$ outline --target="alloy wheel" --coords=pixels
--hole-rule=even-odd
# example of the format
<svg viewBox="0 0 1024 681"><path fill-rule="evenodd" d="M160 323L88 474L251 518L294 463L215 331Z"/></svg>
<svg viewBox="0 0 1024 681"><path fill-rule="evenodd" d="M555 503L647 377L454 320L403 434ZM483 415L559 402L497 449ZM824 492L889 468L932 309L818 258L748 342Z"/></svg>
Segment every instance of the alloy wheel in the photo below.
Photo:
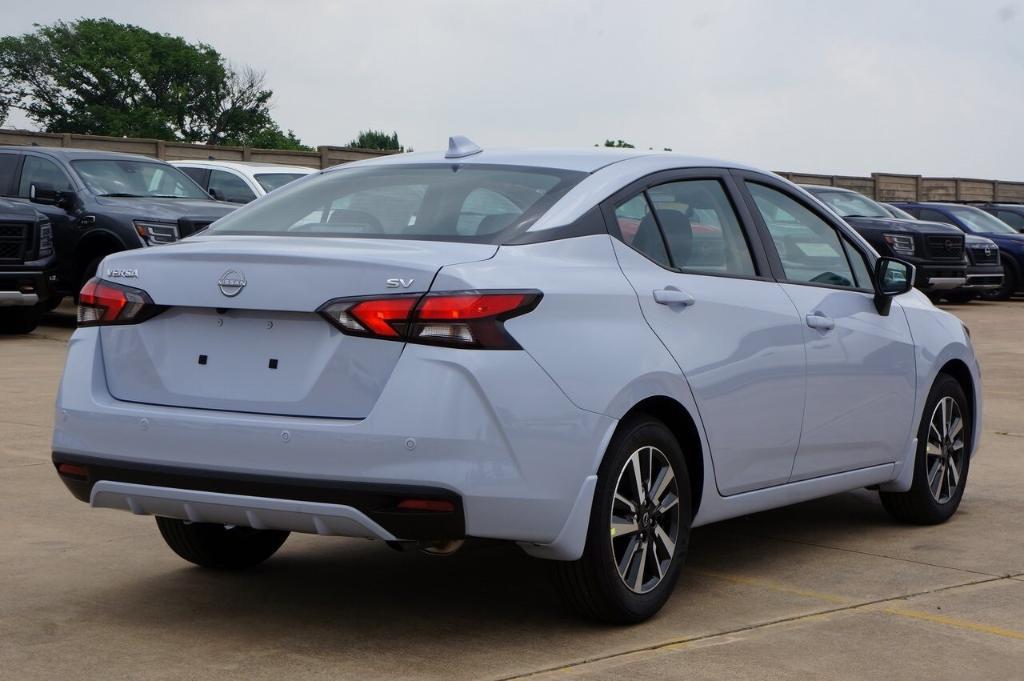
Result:
<svg viewBox="0 0 1024 681"><path fill-rule="evenodd" d="M931 417L925 453L925 468L929 490L937 503L944 504L950 500L958 487L964 466L965 448L964 438L966 434L963 417L958 402L951 397L947 396L941 399L936 406Z"/></svg>
<svg viewBox="0 0 1024 681"><path fill-rule="evenodd" d="M619 576L625 586L633 592L643 594L651 591L662 581L673 559L679 534L680 518L678 483L671 464L663 452L654 446L645 446L632 452L618 475L610 517L610 541Z"/></svg>

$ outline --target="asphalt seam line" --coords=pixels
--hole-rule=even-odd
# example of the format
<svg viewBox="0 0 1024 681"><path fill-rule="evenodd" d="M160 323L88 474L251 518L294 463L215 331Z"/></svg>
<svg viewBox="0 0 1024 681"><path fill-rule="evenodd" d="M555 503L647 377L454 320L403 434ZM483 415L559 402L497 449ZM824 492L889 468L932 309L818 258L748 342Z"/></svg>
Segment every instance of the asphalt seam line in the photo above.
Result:
<svg viewBox="0 0 1024 681"><path fill-rule="evenodd" d="M523 679L560 671L565 672L577 667L627 656L673 649L695 643L795 622L803 621L843 612L850 612L884 604L971 586L1007 580L1007 577L989 577L989 578L898 596L847 605L778 619L725 631L679 639L625 651L592 657L562 665L540 669L522 674L500 677L495 681L512 681L518 679ZM772 588L766 583L764 588Z"/></svg>

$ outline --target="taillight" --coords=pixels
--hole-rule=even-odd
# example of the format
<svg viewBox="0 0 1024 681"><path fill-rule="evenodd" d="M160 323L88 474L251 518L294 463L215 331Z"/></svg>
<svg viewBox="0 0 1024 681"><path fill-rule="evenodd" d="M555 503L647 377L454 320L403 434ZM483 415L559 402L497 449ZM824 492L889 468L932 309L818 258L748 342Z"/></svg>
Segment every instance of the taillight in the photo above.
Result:
<svg viewBox="0 0 1024 681"><path fill-rule="evenodd" d="M391 296L385 297L338 299L329 301L317 311L345 334L415 343L481 349L520 349L519 345L504 328L504 321L526 313L536 307L542 296L539 291L473 291Z"/></svg>
<svg viewBox="0 0 1024 681"><path fill-rule="evenodd" d="M147 320L167 308L155 305L147 293L140 289L113 283L94 277L86 283L79 295L78 318L78 326L133 324Z"/></svg>

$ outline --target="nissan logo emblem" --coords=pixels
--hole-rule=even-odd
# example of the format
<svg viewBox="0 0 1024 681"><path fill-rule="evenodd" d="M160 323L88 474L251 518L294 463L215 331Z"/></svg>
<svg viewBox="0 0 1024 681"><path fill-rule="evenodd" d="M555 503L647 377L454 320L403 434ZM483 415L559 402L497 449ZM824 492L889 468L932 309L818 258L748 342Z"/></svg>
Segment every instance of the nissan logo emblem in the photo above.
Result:
<svg viewBox="0 0 1024 681"><path fill-rule="evenodd" d="M244 273L233 270L227 270L220 278L217 283L220 291L224 296L231 297L238 295L247 284Z"/></svg>

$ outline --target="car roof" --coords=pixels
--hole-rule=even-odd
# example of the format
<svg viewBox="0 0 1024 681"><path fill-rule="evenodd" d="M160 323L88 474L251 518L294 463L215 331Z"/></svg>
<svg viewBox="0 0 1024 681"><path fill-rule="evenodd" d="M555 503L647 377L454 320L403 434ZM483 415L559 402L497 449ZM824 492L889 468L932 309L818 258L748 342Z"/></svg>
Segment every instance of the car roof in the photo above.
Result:
<svg viewBox="0 0 1024 681"><path fill-rule="evenodd" d="M172 165L181 166L185 165L198 167L221 168L229 168L252 172L263 171L275 171L279 172L292 171L300 171L306 173L316 173L319 169L303 166L247 161L229 161L213 159L181 159L170 162Z"/></svg>
<svg viewBox="0 0 1024 681"><path fill-rule="evenodd" d="M445 151L432 151L394 154L335 166L326 171L353 166L438 163L451 164L485 164L541 167L591 173L610 165L638 158L653 157L664 159L666 168L704 167L743 168L747 166L719 160L666 152L601 147L590 149L487 149L475 154L458 158L445 158Z"/></svg>
<svg viewBox="0 0 1024 681"><path fill-rule="evenodd" d="M30 151L45 154L57 158L62 158L66 160L95 159L124 160L147 161L158 163L165 163L165 161L140 154L135 154L88 149L18 145L0 146L0 151L10 151L19 152Z"/></svg>
<svg viewBox="0 0 1024 681"><path fill-rule="evenodd" d="M861 196L865 196L859 192L845 188L828 185L800 184L799 186L804 189L811 192L820 191L825 191L855 194Z"/></svg>

